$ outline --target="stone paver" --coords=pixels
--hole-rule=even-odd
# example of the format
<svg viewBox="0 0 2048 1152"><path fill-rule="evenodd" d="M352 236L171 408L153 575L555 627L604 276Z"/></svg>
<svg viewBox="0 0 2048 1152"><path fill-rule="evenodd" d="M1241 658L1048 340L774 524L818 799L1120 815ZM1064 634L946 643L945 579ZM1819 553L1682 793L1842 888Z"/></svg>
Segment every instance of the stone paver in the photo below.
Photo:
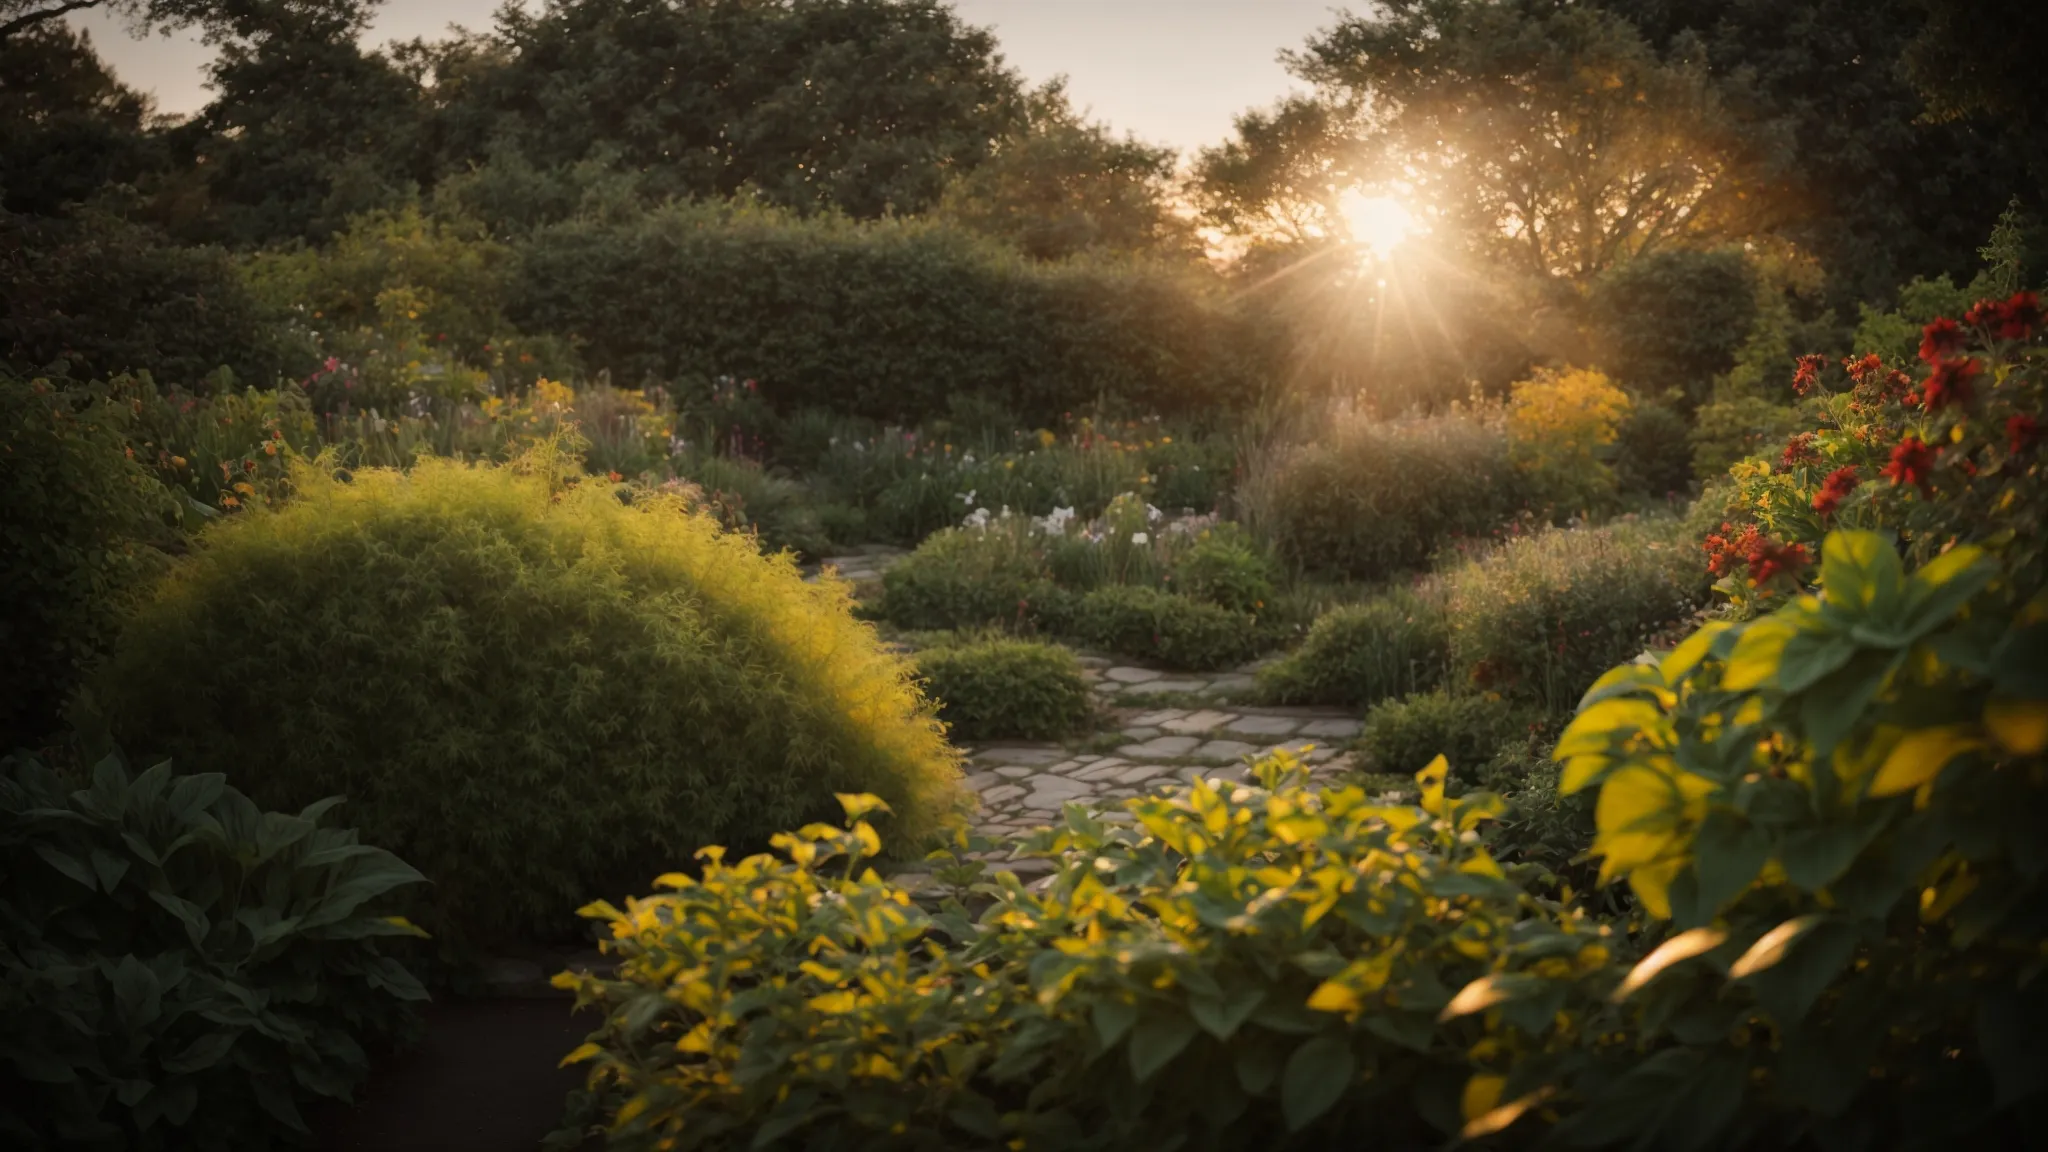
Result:
<svg viewBox="0 0 2048 1152"><path fill-rule="evenodd" d="M1124 666L1109 668L1105 674L1107 679L1123 684L1131 684L1146 683L1160 680L1164 674L1156 670Z"/></svg>
<svg viewBox="0 0 2048 1152"><path fill-rule="evenodd" d="M1201 710L1163 723L1158 726L1167 732L1183 734L1205 733L1237 718L1231 714L1217 711Z"/></svg>
<svg viewBox="0 0 2048 1152"><path fill-rule="evenodd" d="M1181 735L1160 736L1142 743L1119 748L1118 755L1135 759L1151 757L1175 758L1187 755L1203 742L1197 737Z"/></svg>
<svg viewBox="0 0 2048 1152"><path fill-rule="evenodd" d="M1195 750L1193 755L1201 758L1214 760L1235 759L1254 753L1257 749L1257 745L1231 740L1218 739L1208 741Z"/></svg>
<svg viewBox="0 0 2048 1152"><path fill-rule="evenodd" d="M1162 680L1149 681L1143 685L1142 691L1148 693L1200 693L1207 689L1209 683L1198 680Z"/></svg>
<svg viewBox="0 0 2048 1152"><path fill-rule="evenodd" d="M1362 722L1355 718L1316 720L1303 724L1299 731L1302 736L1350 739L1358 736L1362 730Z"/></svg>
<svg viewBox="0 0 2048 1152"><path fill-rule="evenodd" d="M1233 735L1252 736L1280 736L1293 735L1304 721L1292 717L1263 715L1246 715L1234 719L1223 730Z"/></svg>

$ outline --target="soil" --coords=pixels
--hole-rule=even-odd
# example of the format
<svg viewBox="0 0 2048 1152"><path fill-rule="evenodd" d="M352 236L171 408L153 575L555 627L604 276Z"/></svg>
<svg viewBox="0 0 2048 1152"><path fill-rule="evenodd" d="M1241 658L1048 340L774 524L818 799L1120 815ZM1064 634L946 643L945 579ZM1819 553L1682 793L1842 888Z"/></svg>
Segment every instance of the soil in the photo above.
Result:
<svg viewBox="0 0 2048 1152"><path fill-rule="evenodd" d="M422 1042L387 1059L373 1072L354 1107L336 1107L309 1116L322 1152L401 1152L414 1149L441 1152L535 1152L543 1138L560 1125L566 1093L581 1085L582 1069L556 1067L562 1057L582 1042L598 1021L595 1013L572 1014L572 1000L562 997L452 1001L432 1004L423 1012L426 1034Z"/></svg>

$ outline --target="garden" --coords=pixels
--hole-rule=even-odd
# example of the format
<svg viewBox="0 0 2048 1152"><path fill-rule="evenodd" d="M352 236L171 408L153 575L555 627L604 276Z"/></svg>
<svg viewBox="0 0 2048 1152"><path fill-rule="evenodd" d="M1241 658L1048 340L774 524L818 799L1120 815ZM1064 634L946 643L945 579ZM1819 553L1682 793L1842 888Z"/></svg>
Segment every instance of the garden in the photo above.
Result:
<svg viewBox="0 0 2048 1152"><path fill-rule="evenodd" d="M47 3L0 3L0 285L0 1022L0 1139L19 1149L595 1149L1910 1148L2032 1146L2048 1114L2048 278L2047 131L1983 3L1759 5L1394 0L1332 18L1286 61L1305 87L1189 157L1118 134L1004 64L995 37L936 0L508 6L489 31L368 50L366 2L113 3L141 28L198 29L221 49L204 113L159 117ZM1948 165L1942 189L1895 178L1915 156Z"/></svg>

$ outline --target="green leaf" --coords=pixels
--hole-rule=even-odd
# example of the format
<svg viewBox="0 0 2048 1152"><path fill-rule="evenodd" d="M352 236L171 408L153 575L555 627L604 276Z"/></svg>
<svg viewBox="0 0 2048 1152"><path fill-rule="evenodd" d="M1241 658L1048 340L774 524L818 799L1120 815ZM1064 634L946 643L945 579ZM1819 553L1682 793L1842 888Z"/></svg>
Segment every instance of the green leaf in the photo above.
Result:
<svg viewBox="0 0 2048 1152"><path fill-rule="evenodd" d="M1235 1073L1239 1084L1251 1096L1261 1096L1278 1078L1282 1066L1271 1044L1261 1042L1237 1045L1233 1061Z"/></svg>
<svg viewBox="0 0 2048 1152"><path fill-rule="evenodd" d="M1838 879L1867 844L1878 828L1842 823L1831 823L1795 833L1786 838L1778 853L1778 859L1790 882L1807 892L1817 892Z"/></svg>
<svg viewBox="0 0 2048 1152"><path fill-rule="evenodd" d="M1351 1085L1356 1072L1356 1058L1343 1036L1327 1033L1312 1038L1294 1051L1286 1063L1282 1085L1282 1112L1288 1131L1297 1133L1323 1115L1340 1100Z"/></svg>
<svg viewBox="0 0 2048 1152"><path fill-rule="evenodd" d="M1891 543L1873 531L1836 531L1825 539L1822 550L1822 586L1829 603L1859 615L1889 618L1896 605L1903 580L1903 564Z"/></svg>
<svg viewBox="0 0 2048 1152"><path fill-rule="evenodd" d="M1113 1048L1135 1023L1138 1016L1138 1009L1135 1004L1112 998L1096 1000L1091 1010L1091 1019L1098 1041L1105 1052Z"/></svg>
<svg viewBox="0 0 2048 1152"><path fill-rule="evenodd" d="M45 843L38 843L34 846L39 856L54 869L90 890L96 890L97 886L92 872L85 863Z"/></svg>
<svg viewBox="0 0 2048 1152"><path fill-rule="evenodd" d="M1778 962L1746 977L1764 1008L1780 1026L1788 1028L1801 1020L1821 993L1846 965L1857 943L1854 928L1833 920L1812 927L1790 942Z"/></svg>
<svg viewBox="0 0 2048 1152"><path fill-rule="evenodd" d="M1806 631L1792 636L1785 645L1780 660L1778 687L1787 694L1800 692L1839 668L1857 655L1859 648L1855 642L1838 633Z"/></svg>
<svg viewBox="0 0 2048 1152"><path fill-rule="evenodd" d="M1195 1022L1188 1016L1171 1011L1148 1015L1137 1024L1132 1033L1129 1045L1130 1067L1137 1082L1143 1084L1184 1050L1199 1030Z"/></svg>
<svg viewBox="0 0 2048 1152"><path fill-rule="evenodd" d="M1228 1040L1262 1003L1265 996L1265 989L1258 985L1248 985L1230 993L1226 1000L1202 996L1190 996L1188 1003L1190 1013L1202 1028L1221 1040Z"/></svg>
<svg viewBox="0 0 2048 1152"><path fill-rule="evenodd" d="M195 947L200 946L210 932L211 923L202 910L190 901L167 892L151 891L149 895L152 901L178 917L185 927L188 938Z"/></svg>
<svg viewBox="0 0 2048 1152"><path fill-rule="evenodd" d="M1769 857L1769 840L1752 825L1725 813L1715 812L1703 823L1695 837L1693 848L1699 919L1708 920L1755 879Z"/></svg>
<svg viewBox="0 0 2048 1152"><path fill-rule="evenodd" d="M1862 651L1847 664L1809 688L1800 698L1800 720L1816 757L1825 758L1856 726L1871 701L1906 655L1904 649L1896 652Z"/></svg>
<svg viewBox="0 0 2048 1152"><path fill-rule="evenodd" d="M1389 1042L1414 1051L1426 1053L1430 1050L1437 1036L1435 1019L1427 1014L1383 1010L1364 1015L1360 1022L1367 1031Z"/></svg>
<svg viewBox="0 0 2048 1152"><path fill-rule="evenodd" d="M91 853L91 861L94 871L100 882L103 891L111 894L130 867L129 862L103 850L95 848Z"/></svg>
<svg viewBox="0 0 2048 1152"><path fill-rule="evenodd" d="M227 1055L238 1039L239 1032L222 1029L207 1033L186 1047L182 1052L163 1061L164 1070L175 1075L195 1073L212 1067Z"/></svg>
<svg viewBox="0 0 2048 1152"><path fill-rule="evenodd" d="M1909 639L1916 639L1944 623L1990 582L1997 572L1996 564L1985 562L1981 548L1966 545L1954 548L1924 565L1915 573L1908 588L1902 626Z"/></svg>

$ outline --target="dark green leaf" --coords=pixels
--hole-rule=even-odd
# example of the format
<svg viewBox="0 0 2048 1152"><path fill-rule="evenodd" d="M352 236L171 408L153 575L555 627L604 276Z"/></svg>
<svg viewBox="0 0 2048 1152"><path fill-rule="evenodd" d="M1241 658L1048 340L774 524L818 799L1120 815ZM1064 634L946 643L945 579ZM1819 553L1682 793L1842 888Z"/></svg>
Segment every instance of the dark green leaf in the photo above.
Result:
<svg viewBox="0 0 2048 1152"><path fill-rule="evenodd" d="M85 863L45 843L37 843L35 847L38 855L55 869L90 890L96 890L97 886L92 872Z"/></svg>
<svg viewBox="0 0 2048 1152"><path fill-rule="evenodd" d="M1106 997L1096 1001L1091 1010L1091 1019L1101 1050L1106 1052L1115 1046L1136 1022L1138 1014L1137 1005L1117 999Z"/></svg>
<svg viewBox="0 0 2048 1152"><path fill-rule="evenodd" d="M1342 1035L1326 1033L1312 1038L1294 1051L1286 1063L1282 1085L1282 1114L1289 1132L1298 1132L1323 1115L1341 1098L1351 1085L1356 1071L1356 1058Z"/></svg>
<svg viewBox="0 0 2048 1152"><path fill-rule="evenodd" d="M1273 1046L1266 1042L1241 1043L1237 1044L1233 1060L1234 1068L1239 1085L1250 1095L1259 1096L1265 1093L1278 1077L1281 1065Z"/></svg>
<svg viewBox="0 0 2048 1152"><path fill-rule="evenodd" d="M1182 1052L1198 1032L1196 1023L1187 1016L1172 1012L1156 1012L1145 1016L1134 1028L1129 1043L1130 1067L1135 1078L1141 1085Z"/></svg>

